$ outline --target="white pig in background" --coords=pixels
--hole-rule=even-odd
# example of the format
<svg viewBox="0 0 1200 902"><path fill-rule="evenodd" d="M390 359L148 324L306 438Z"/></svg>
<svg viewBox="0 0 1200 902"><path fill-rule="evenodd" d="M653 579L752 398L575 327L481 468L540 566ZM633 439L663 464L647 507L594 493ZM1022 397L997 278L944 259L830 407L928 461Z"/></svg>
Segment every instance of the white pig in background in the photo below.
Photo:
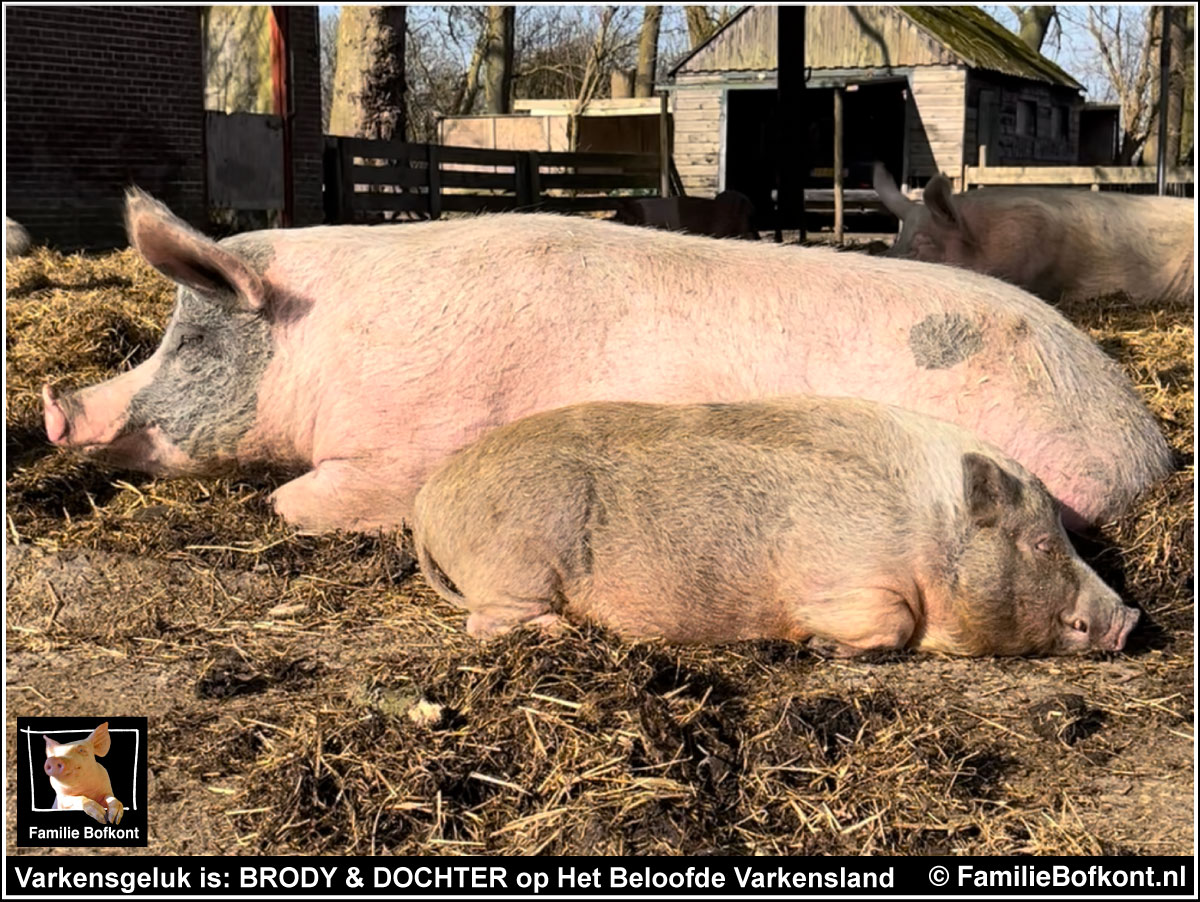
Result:
<svg viewBox="0 0 1200 902"><path fill-rule="evenodd" d="M124 806L113 794L108 772L96 759L107 755L111 744L107 722L100 724L85 740L68 743L57 742L49 736L45 736L47 758L43 768L56 792L55 809L74 809L83 811L100 823L119 824L124 813Z"/></svg>
<svg viewBox="0 0 1200 902"><path fill-rule="evenodd" d="M989 188L955 195L947 178L936 175L924 189L922 205L906 198L881 163L876 163L874 185L885 207L901 220L901 231L888 255L954 265L990 275L1019 286L1051 303L1121 294L1140 306L1159 303L1191 306L1194 295L1194 200L1041 187Z"/></svg>

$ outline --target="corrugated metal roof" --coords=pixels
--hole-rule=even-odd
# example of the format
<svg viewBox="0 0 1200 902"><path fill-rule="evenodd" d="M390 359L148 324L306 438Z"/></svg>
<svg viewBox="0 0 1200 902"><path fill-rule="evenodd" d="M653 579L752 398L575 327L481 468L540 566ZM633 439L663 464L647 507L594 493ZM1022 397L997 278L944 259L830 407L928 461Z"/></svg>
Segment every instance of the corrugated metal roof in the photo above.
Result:
<svg viewBox="0 0 1200 902"><path fill-rule="evenodd" d="M948 62L955 60L969 67L1079 89L1083 87L1058 65L1030 48L1015 34L977 7L963 6L880 6L868 8L877 15L882 14L907 23L935 47L940 47ZM669 69L670 77L704 60L699 68L708 71L774 68L775 47L762 48L763 59L754 59L754 64L730 66L730 58L742 59L752 47L722 52L722 42L773 39L774 18L747 32L745 13L751 10L758 14L767 9L774 15L775 8L744 7L713 35ZM847 7L812 7L810 13L843 10ZM929 65L930 61L922 59L919 64Z"/></svg>
<svg viewBox="0 0 1200 902"><path fill-rule="evenodd" d="M1081 89L1081 85L1059 66L1027 45L1016 35L979 8L967 6L899 6L898 10L973 68L989 70L1024 78Z"/></svg>

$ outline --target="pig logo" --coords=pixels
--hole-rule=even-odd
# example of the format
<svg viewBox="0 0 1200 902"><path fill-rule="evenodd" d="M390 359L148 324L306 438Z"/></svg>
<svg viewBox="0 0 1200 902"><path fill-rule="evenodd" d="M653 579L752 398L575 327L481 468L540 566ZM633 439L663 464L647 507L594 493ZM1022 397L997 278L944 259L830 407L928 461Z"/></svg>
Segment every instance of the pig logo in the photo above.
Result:
<svg viewBox="0 0 1200 902"><path fill-rule="evenodd" d="M113 794L108 771L96 760L108 754L111 744L107 722L101 724L84 740L66 743L59 742L47 735L43 737L46 744L46 759L43 768L56 792L55 809L75 809L82 810L100 823L119 824L124 814L124 806Z"/></svg>
<svg viewBox="0 0 1200 902"><path fill-rule="evenodd" d="M147 719L142 717L17 717L17 846L46 847L147 846Z"/></svg>

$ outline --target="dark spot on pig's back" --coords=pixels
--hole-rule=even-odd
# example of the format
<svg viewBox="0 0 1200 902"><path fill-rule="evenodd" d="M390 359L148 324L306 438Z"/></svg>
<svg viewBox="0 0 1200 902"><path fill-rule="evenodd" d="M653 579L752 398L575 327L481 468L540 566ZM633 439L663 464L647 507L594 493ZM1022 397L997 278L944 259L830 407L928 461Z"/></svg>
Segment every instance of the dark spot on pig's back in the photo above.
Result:
<svg viewBox="0 0 1200 902"><path fill-rule="evenodd" d="M909 345L917 365L924 369L947 369L971 357L982 348L982 335L978 327L964 316L954 313L928 315L912 327L909 333Z"/></svg>

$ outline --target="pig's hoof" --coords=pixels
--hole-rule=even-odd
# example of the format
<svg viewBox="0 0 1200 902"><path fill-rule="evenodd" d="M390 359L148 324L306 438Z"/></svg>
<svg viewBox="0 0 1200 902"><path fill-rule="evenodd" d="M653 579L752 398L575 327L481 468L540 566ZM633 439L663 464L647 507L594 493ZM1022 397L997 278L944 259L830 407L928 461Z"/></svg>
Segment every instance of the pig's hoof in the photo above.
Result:
<svg viewBox="0 0 1200 902"><path fill-rule="evenodd" d="M547 613L531 619L522 623L521 625L530 628L539 629L548 636L558 636L563 634L566 630L566 624L557 614Z"/></svg>
<svg viewBox="0 0 1200 902"><path fill-rule="evenodd" d="M82 805L82 810L95 820L102 824L107 823L107 812L105 808L93 800L87 798Z"/></svg>
<svg viewBox="0 0 1200 902"><path fill-rule="evenodd" d="M563 627L558 616L550 612L542 613L526 619L516 619L512 616L500 617L477 610L469 616L466 625L467 631L471 636L483 640L504 634L517 627L526 626L542 629L552 634L561 631Z"/></svg>
<svg viewBox="0 0 1200 902"><path fill-rule="evenodd" d="M501 635L511 630L514 625L513 621L498 619L491 615L475 612L468 617L466 627L468 634L475 638L483 640Z"/></svg>
<svg viewBox="0 0 1200 902"><path fill-rule="evenodd" d="M842 643L835 640L821 637L815 637L810 639L807 646L810 651L825 657L842 658L849 658L862 655L866 650Z"/></svg>
<svg viewBox="0 0 1200 902"><path fill-rule="evenodd" d="M114 798L109 800L107 810L108 822L115 825L120 823L125 809L123 804L118 800Z"/></svg>

